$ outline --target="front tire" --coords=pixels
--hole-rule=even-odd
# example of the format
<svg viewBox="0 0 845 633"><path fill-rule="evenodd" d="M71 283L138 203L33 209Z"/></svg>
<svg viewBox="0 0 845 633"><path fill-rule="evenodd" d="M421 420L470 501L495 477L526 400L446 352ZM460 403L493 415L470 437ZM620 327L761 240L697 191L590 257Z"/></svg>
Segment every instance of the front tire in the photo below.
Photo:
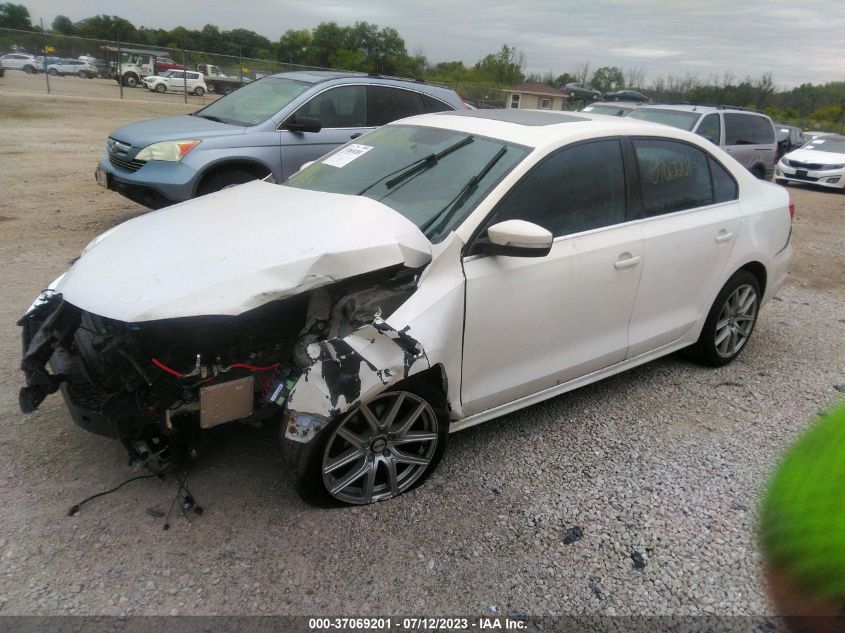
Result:
<svg viewBox="0 0 845 633"><path fill-rule="evenodd" d="M58 71L55 68L51 68L47 71L49 75L54 77L59 75Z"/></svg>
<svg viewBox="0 0 845 633"><path fill-rule="evenodd" d="M257 179L260 177L242 169L226 169L214 172L204 177L197 191L197 195L204 195L224 189L228 187L246 183Z"/></svg>
<svg viewBox="0 0 845 633"><path fill-rule="evenodd" d="M35 67L31 65L25 65L23 69L26 74L34 74L36 71Z"/></svg>
<svg viewBox="0 0 845 633"><path fill-rule="evenodd" d="M419 485L432 473L443 456L448 436L448 417L442 406L443 398L436 390L423 382L403 389L388 391L334 419L308 445L286 439L283 427L281 440L287 466L297 492L306 502L321 506L344 505L364 505L393 498Z"/></svg>
<svg viewBox="0 0 845 633"><path fill-rule="evenodd" d="M736 359L745 347L753 332L757 320L762 293L757 278L747 270L739 270L731 277L722 289L713 304L704 325L698 341L688 349L688 355L702 364L714 367L725 365Z"/></svg>
<svg viewBox="0 0 845 633"><path fill-rule="evenodd" d="M139 82L139 78L133 74L129 74L124 76L123 81L125 87L133 88L137 86Z"/></svg>
<svg viewBox="0 0 845 633"><path fill-rule="evenodd" d="M167 89L165 85L163 84L157 84L155 87L155 92L161 94L165 93Z"/></svg>

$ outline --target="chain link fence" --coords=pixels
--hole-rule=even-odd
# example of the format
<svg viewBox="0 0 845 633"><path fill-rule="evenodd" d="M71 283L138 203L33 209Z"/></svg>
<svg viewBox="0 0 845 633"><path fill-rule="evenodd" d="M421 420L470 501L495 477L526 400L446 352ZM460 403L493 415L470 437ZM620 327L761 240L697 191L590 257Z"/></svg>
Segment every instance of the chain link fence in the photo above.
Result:
<svg viewBox="0 0 845 633"><path fill-rule="evenodd" d="M61 95L129 99L182 101L188 103L204 104L247 83L271 74L301 70L333 70L281 61L108 40L100 40L47 33L0 28L0 54L6 75L0 89L10 92L44 92ZM443 84L456 91L466 103L478 108L501 108L505 106L505 94L495 87L471 83ZM173 75L168 81L147 85L143 79L164 74Z"/></svg>

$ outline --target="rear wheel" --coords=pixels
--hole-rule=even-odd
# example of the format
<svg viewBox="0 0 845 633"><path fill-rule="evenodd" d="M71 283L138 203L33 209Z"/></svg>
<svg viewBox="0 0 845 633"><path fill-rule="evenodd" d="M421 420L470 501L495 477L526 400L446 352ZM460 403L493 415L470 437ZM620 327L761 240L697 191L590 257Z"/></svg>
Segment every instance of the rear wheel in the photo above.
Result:
<svg viewBox="0 0 845 633"><path fill-rule="evenodd" d="M205 90L201 87L196 87L194 91L194 95L202 97L205 93Z"/></svg>
<svg viewBox="0 0 845 633"><path fill-rule="evenodd" d="M758 314L761 291L757 278L746 270L740 270L731 277L719 293L708 315L697 343L688 349L688 355L708 366L721 366L733 361L745 347L753 332Z"/></svg>
<svg viewBox="0 0 845 633"><path fill-rule="evenodd" d="M389 499L420 485L442 459L448 435L448 419L441 405L442 399L435 390L424 384L417 384L412 387L385 392L365 404L360 404L345 414L337 417L312 441L310 446L282 438L285 457L297 491L304 500L319 505L361 505Z"/></svg>

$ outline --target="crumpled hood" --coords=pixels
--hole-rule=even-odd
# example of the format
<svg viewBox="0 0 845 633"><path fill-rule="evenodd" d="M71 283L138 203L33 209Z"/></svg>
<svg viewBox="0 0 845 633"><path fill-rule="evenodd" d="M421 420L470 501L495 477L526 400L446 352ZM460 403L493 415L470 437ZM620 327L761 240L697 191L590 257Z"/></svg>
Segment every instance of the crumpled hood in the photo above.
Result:
<svg viewBox="0 0 845 633"><path fill-rule="evenodd" d="M795 160L800 162L830 165L833 164L840 164L845 163L845 153L822 151L815 149L798 149L787 154L785 158L789 160Z"/></svg>
<svg viewBox="0 0 845 633"><path fill-rule="evenodd" d="M309 191L255 181L134 218L95 238L54 288L70 303L92 313L126 322L204 315L236 315L273 301L339 280L396 265L420 268L431 260L431 244L414 223L383 204L364 197Z"/></svg>
<svg viewBox="0 0 845 633"><path fill-rule="evenodd" d="M200 117L188 115L160 118L132 123L118 128L111 133L110 137L138 148L142 148L156 142L171 140L194 139L201 139L214 136L237 134L243 134L247 128L214 121Z"/></svg>

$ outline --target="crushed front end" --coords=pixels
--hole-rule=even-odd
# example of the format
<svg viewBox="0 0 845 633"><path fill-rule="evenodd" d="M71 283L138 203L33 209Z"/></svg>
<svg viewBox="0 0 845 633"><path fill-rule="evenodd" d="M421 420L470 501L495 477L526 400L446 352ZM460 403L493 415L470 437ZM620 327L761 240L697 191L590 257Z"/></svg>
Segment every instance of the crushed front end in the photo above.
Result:
<svg viewBox="0 0 845 633"><path fill-rule="evenodd" d="M401 304L413 292L415 277L411 270L395 268L269 303L236 316L197 316L128 323L93 314L71 304L58 292L46 291L18 323L22 327L23 353L21 364L26 380L19 397L22 412L33 412L49 394L61 390L74 423L90 432L120 440L133 458L163 469L172 446L191 447L201 431L236 420L260 423L279 418L289 394L301 375L314 364L315 343L351 333Z"/></svg>

